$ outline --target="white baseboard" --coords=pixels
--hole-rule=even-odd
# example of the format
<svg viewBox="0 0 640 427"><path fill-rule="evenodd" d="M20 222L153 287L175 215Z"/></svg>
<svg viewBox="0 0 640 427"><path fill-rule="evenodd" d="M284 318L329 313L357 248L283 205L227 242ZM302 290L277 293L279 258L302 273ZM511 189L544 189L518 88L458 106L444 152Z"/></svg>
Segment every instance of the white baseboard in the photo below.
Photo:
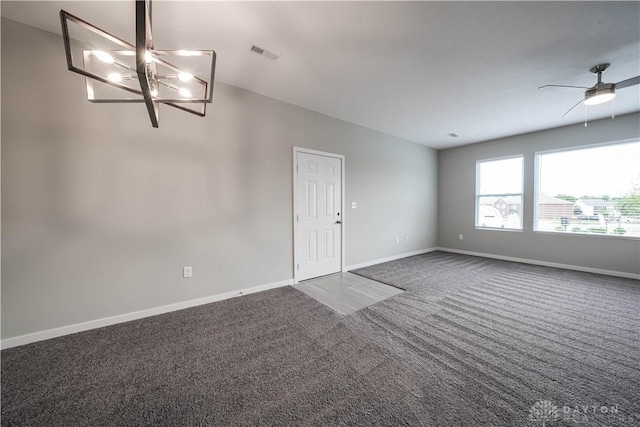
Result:
<svg viewBox="0 0 640 427"><path fill-rule="evenodd" d="M53 338L130 321L197 306L258 292L285 286L293 285L293 278L281 281L257 286L181 302L143 310L94 320L38 332L23 335L2 340L0 344L0 349L5 349Z"/></svg>
<svg viewBox="0 0 640 427"><path fill-rule="evenodd" d="M293 279L285 280L224 293L129 313L109 317L28 334L0 340L0 349L6 349L71 334L170 312L206 304L258 292L295 284ZM399 259L435 251L441 251L502 260L537 265L587 272L640 280L640 274L623 272L558 263L469 251L440 247L435 247L397 255L352 265L345 267L344 271L349 271Z"/></svg>
<svg viewBox="0 0 640 427"><path fill-rule="evenodd" d="M345 267L344 271L349 271L374 265L399 259L422 254L438 250L438 248L429 248L412 252L396 255L384 258L366 262L352 265Z"/></svg>
<svg viewBox="0 0 640 427"><path fill-rule="evenodd" d="M543 261L523 258L512 257L478 252L461 250L448 248L439 247L434 250L439 250L441 251L489 258L515 262L559 268L571 270L580 271L613 276L640 280L640 274L629 273L581 266Z"/></svg>

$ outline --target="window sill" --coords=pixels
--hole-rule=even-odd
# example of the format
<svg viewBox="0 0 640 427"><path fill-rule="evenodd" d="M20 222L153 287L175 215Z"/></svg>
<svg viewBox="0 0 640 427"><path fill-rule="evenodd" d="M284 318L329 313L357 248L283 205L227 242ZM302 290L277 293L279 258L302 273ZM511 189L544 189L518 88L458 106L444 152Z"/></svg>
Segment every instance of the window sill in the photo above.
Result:
<svg viewBox="0 0 640 427"><path fill-rule="evenodd" d="M568 236L577 236L597 238L617 239L626 240L632 240L636 241L640 240L640 237L632 236L617 235L596 233L589 233L569 232L551 231L547 231L533 230L534 233L539 234L545 235Z"/></svg>
<svg viewBox="0 0 640 427"><path fill-rule="evenodd" d="M485 227L479 226L475 226L476 231L477 230L490 231L495 231L514 232L521 232L524 230L520 229L506 228Z"/></svg>

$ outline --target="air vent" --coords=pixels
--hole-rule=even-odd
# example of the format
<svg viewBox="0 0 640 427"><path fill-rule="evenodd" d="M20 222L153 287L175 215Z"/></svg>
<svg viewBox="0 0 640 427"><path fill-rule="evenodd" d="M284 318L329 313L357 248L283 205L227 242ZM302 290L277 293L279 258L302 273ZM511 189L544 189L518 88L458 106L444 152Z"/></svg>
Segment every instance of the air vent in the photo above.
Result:
<svg viewBox="0 0 640 427"><path fill-rule="evenodd" d="M248 50L252 52L265 57L274 61L278 59L280 55L273 52L260 47L252 43L248 46Z"/></svg>

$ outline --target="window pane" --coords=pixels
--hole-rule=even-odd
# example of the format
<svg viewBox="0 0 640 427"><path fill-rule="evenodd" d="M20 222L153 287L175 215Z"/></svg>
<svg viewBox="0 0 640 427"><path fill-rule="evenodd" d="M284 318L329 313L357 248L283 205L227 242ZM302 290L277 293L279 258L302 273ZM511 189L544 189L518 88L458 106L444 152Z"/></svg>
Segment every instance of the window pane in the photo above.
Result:
<svg viewBox="0 0 640 427"><path fill-rule="evenodd" d="M476 225L480 227L515 229L522 229L522 195L514 196L508 196L482 196L478 197L478 213Z"/></svg>
<svg viewBox="0 0 640 427"><path fill-rule="evenodd" d="M636 142L537 154L537 184L535 230L542 231L594 234L640 237L640 142Z"/></svg>
<svg viewBox="0 0 640 427"><path fill-rule="evenodd" d="M523 177L522 173L523 163L523 156L512 158L482 161L477 161L477 172L476 219L475 223L476 227L502 229L522 229L522 205Z"/></svg>
<svg viewBox="0 0 640 427"><path fill-rule="evenodd" d="M497 194L522 193L522 157L504 159L489 161L483 161L478 163L478 194Z"/></svg>

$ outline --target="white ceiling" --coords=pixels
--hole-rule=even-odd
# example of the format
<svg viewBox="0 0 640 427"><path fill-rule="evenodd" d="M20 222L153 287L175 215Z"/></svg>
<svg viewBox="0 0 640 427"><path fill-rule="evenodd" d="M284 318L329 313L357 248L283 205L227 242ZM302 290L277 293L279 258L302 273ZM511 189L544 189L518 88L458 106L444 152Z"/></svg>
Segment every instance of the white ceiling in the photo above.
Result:
<svg viewBox="0 0 640 427"><path fill-rule="evenodd" d="M255 2L157 1L153 3L153 35L157 49L214 49L217 53L216 80L438 149L581 122L585 119L582 105L563 118L562 114L584 96L581 89L536 89L543 84L593 85L597 79L587 69L604 61L612 64L604 75L605 82L617 82L640 74L640 2ZM19 2L1 1L1 16L60 34L59 12L61 8L123 39L134 42L134 1L86 2L71 1ZM615 102L615 115L640 111L640 85L619 90ZM276 63L247 51L251 42L282 55ZM588 108L589 120L611 116L612 103ZM454 131L459 138L447 136ZM215 114L215 104L209 114Z"/></svg>

